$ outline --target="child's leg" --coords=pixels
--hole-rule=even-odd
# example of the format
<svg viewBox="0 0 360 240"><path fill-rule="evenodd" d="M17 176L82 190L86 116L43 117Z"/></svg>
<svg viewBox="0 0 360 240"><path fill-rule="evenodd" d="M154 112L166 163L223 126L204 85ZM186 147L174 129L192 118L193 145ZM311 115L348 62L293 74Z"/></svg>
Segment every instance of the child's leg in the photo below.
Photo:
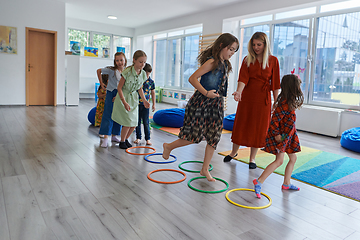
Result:
<svg viewBox="0 0 360 240"><path fill-rule="evenodd" d="M149 116L149 109L146 109L146 107L143 113L143 121L144 129L145 139L147 142L148 143L150 139L150 133Z"/></svg>
<svg viewBox="0 0 360 240"><path fill-rule="evenodd" d="M163 153L162 155L164 159L168 159L172 150L176 148L185 146L191 144L192 144L192 142L182 139L178 139L170 143L164 143L163 146Z"/></svg>
<svg viewBox="0 0 360 240"><path fill-rule="evenodd" d="M264 182L269 175L275 171L278 167L282 165L284 157L285 152L281 152L276 155L276 159L272 163L267 166L261 175L258 179L259 182L262 183Z"/></svg>
<svg viewBox="0 0 360 240"><path fill-rule="evenodd" d="M295 153L291 153L293 154L288 154L289 158L289 161L285 169L284 180L284 182L282 186L282 190L283 189L289 190L287 189L294 190L299 190L301 189L291 184L290 183L291 177L295 163L296 163L297 157Z"/></svg>
<svg viewBox="0 0 360 240"><path fill-rule="evenodd" d="M138 117L138 126L136 128L136 142L134 143L139 143L141 138L141 128L142 112L142 108L144 108L144 106L140 104L138 107L139 114Z"/></svg>
<svg viewBox="0 0 360 240"><path fill-rule="evenodd" d="M127 140L133 132L134 131L136 127L129 127L129 129L126 135L126 139L124 140Z"/></svg>
<svg viewBox="0 0 360 240"><path fill-rule="evenodd" d="M104 135L105 138L107 138L107 136L111 134L111 130L113 126L113 122L111 118L112 110L113 106L112 99L112 93L109 91L107 91L107 93L104 106L104 110L100 127L99 132L100 135Z"/></svg>
<svg viewBox="0 0 360 240"><path fill-rule="evenodd" d="M249 168L251 169L255 169L257 167L255 162L255 158L258 150L258 148L251 147L250 150L249 164Z"/></svg>
<svg viewBox="0 0 360 240"><path fill-rule="evenodd" d="M104 135L104 138L100 146L106 148L108 145L108 135L110 135L113 124L111 117L113 105L110 91L107 91L107 94L105 99L104 108L101 124L100 123L99 135Z"/></svg>
<svg viewBox="0 0 360 240"><path fill-rule="evenodd" d="M215 148L214 148L208 144L206 146L204 160L201 171L200 170L200 175L205 176L206 176L207 180L210 181L215 181L215 179L211 176L209 171L209 167L213 154L215 150Z"/></svg>
<svg viewBox="0 0 360 240"><path fill-rule="evenodd" d="M123 126L121 132L121 142L125 142L126 138L127 135L130 128L131 127L127 127Z"/></svg>
<svg viewBox="0 0 360 240"><path fill-rule="evenodd" d="M135 127L127 127L123 126L122 128L121 135L121 141L119 145L119 146L121 149L125 149L130 147L132 146L127 139L128 139L132 132L134 131Z"/></svg>
<svg viewBox="0 0 360 240"><path fill-rule="evenodd" d="M271 173L275 171L278 167L282 165L284 157L284 152L281 152L276 155L276 159L272 163L267 166L261 175L258 179L254 179L253 182L256 196L259 198L261 198L260 192L261 194L261 188L262 184Z"/></svg>

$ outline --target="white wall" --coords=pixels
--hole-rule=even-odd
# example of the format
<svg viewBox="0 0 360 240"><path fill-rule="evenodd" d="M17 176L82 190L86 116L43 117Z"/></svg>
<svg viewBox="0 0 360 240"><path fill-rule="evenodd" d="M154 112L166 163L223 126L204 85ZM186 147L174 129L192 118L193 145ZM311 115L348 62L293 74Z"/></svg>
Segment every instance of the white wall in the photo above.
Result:
<svg viewBox="0 0 360 240"><path fill-rule="evenodd" d="M25 86L25 27L57 31L57 104L64 104L65 94L65 56L64 52L65 26L65 3L57 1L35 0L28 1L18 0L2 0L0 10L0 25L17 27L17 44L18 52L16 55L10 54L4 54L0 53L0 81L1 85L0 92L0 105L26 105Z"/></svg>

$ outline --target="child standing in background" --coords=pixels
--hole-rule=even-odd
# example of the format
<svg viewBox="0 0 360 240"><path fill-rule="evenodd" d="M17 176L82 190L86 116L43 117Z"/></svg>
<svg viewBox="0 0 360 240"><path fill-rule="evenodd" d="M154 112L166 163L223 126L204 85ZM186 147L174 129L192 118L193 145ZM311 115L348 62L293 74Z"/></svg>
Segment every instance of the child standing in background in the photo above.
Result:
<svg viewBox="0 0 360 240"><path fill-rule="evenodd" d="M145 108L145 107L141 98L139 101L139 116L138 125L136 128L136 138L137 138L134 142L135 144L139 144L141 139L141 122L143 122L146 145L153 145L150 141L150 135L149 114L149 108ZM143 85L143 89L144 95L147 101L149 101L150 97L150 93L151 93L152 103L152 110L154 113L155 109L155 103L156 99L155 94L155 85L154 81L150 78L150 75L152 71L152 68L150 64L146 63L144 68L142 69L145 71L147 78Z"/></svg>
<svg viewBox="0 0 360 240"><path fill-rule="evenodd" d="M228 74L232 69L229 59L239 49L239 43L236 37L228 33L224 33L217 38L213 44L212 44L197 57L201 66L190 76L189 81L197 91L193 95L186 106L183 127L180 128L179 139L171 143L163 143L163 158L168 159L172 150L176 148L188 145L194 143L200 143L205 136L207 143L206 146L204 160L200 174L206 177L208 181L216 181L209 173L209 165L217 145L220 140L222 129L224 114L224 97L227 93L228 79ZM200 83L197 79L201 77Z"/></svg>
<svg viewBox="0 0 360 240"><path fill-rule="evenodd" d="M105 100L106 94L106 88L108 81L108 75L106 74L102 74L102 80L104 84L105 88L104 90L100 85L97 92L98 100L96 109L95 120L95 127L97 127L101 125L102 117L104 109ZM100 137L105 137L102 135L100 135Z"/></svg>
<svg viewBox="0 0 360 240"><path fill-rule="evenodd" d="M295 153L301 151L299 140L295 126L296 116L295 109L300 108L304 101L304 97L301 88L301 80L295 75L291 74L283 76L281 83L281 91L274 105L275 107L271 120L266 139L266 144L264 151L271 153L276 155L275 161L268 165L259 178L253 180L256 196L261 199L261 189L262 185L268 176L278 168L283 163L285 151L290 159L285 169L284 180L282 187L285 190L299 190L301 189L290 183L291 176L297 157Z"/></svg>
<svg viewBox="0 0 360 240"><path fill-rule="evenodd" d="M135 128L138 124L138 115L139 95L142 100L145 108L150 108L150 103L146 99L143 92L142 87L143 83L147 80L146 74L144 70L141 70L144 68L147 58L146 53L138 49L133 56L133 64L125 69L123 72L117 88L119 93L116 96L112 115L112 119L119 124L122 125L121 138L119 146L122 149L126 149L132 146L128 140L128 139Z"/></svg>
<svg viewBox="0 0 360 240"><path fill-rule="evenodd" d="M113 102L115 97L117 93L117 87L123 70L127 63L127 61L124 53L120 52L116 52L114 56L114 66L104 67L106 68L101 68L97 70L97 75L102 89L106 89L106 95L103 114L99 132L99 135L105 135L100 146L106 148L108 145L108 135L112 135L111 141L119 143L121 141L115 136L120 135L121 127L118 123L114 123L111 117L113 109ZM107 74L109 77L107 87L102 80L102 74Z"/></svg>

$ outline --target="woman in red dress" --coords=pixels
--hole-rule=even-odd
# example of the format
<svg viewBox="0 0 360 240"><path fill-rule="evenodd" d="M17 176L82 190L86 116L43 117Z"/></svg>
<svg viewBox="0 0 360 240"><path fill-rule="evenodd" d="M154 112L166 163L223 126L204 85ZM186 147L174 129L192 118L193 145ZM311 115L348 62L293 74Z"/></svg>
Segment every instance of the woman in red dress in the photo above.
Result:
<svg viewBox="0 0 360 240"><path fill-rule="evenodd" d="M272 105L270 92L273 93L274 102L276 102L280 87L280 73L278 59L271 55L269 40L266 34L262 32L255 32L248 44L248 54L244 59L240 70L237 89L233 94L235 101L239 101L233 127L232 136L232 140L233 144L231 153L224 158L224 162L229 162L232 158L236 156L240 145L250 147L249 169L256 169L255 159L258 149L265 146L265 140L268 128L270 122Z"/></svg>

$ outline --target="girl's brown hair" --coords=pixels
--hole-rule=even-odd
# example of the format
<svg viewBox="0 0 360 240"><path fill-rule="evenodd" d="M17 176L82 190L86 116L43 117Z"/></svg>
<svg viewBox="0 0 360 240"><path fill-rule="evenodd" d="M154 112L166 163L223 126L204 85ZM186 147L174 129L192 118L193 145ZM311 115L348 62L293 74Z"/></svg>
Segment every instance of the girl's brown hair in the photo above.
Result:
<svg viewBox="0 0 360 240"><path fill-rule="evenodd" d="M125 64L124 66L125 68L127 64L127 60L125 54L122 52L116 52L114 55L114 66L108 67L111 69L115 71L117 69L116 58L118 56L123 56L125 60Z"/></svg>
<svg viewBox="0 0 360 240"><path fill-rule="evenodd" d="M239 42L237 38L231 34L229 33L223 33L216 39L214 43L213 43L209 46L203 51L200 54L197 58L200 64L201 65L202 65L207 61L209 57L213 57L214 59L214 63L212 69L213 70L217 68L219 64L220 60L220 53L222 49L227 48L225 47L230 48L233 43L235 42L237 43L237 47L236 51L238 51L239 47ZM229 73L232 69L231 64L229 60L225 60L226 65L227 64Z"/></svg>
<svg viewBox="0 0 360 240"><path fill-rule="evenodd" d="M136 60L141 57L147 57L146 53L145 52L141 50L138 50L134 52L133 56L133 60ZM132 67L134 65L134 61L133 64L126 68Z"/></svg>
<svg viewBox="0 0 360 240"><path fill-rule="evenodd" d="M248 43L248 53L246 59L248 68L252 62L254 64L256 60L256 54L253 49L253 40L255 39L260 41L263 42L264 46L262 64L262 69L265 69L268 65L268 61L269 57L271 54L270 46L270 42L266 34L262 32L255 32L251 38Z"/></svg>
<svg viewBox="0 0 360 240"><path fill-rule="evenodd" d="M278 97L276 102L275 103L275 107L280 103L285 100L286 100L290 110L300 109L301 105L302 105L304 100L304 96L301 89L301 83L302 81L297 76L293 74L288 74L290 75L284 75L281 81L281 92Z"/></svg>

